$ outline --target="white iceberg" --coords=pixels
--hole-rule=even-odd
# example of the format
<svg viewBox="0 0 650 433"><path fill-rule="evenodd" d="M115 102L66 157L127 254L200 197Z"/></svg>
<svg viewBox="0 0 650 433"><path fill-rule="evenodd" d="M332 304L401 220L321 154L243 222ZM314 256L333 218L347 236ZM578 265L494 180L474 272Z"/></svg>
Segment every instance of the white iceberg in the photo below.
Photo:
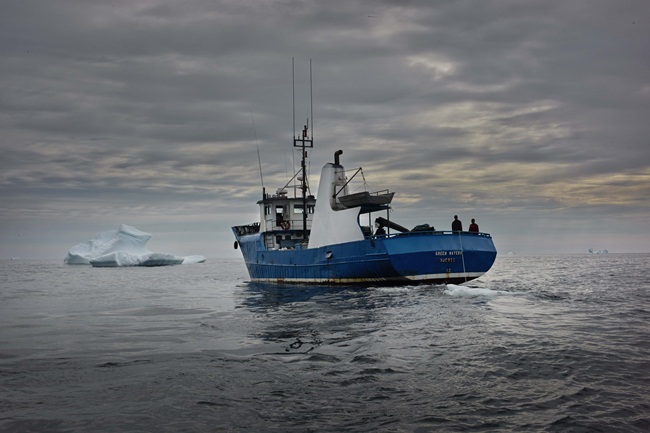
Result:
<svg viewBox="0 0 650 433"><path fill-rule="evenodd" d="M170 254L152 252L144 246L153 235L139 230L134 227L122 224L118 230L112 230L101 233L92 240L72 246L63 262L69 264L89 264L95 267L151 266L165 266L169 265L201 263L206 261L206 257L197 255L182 257Z"/></svg>

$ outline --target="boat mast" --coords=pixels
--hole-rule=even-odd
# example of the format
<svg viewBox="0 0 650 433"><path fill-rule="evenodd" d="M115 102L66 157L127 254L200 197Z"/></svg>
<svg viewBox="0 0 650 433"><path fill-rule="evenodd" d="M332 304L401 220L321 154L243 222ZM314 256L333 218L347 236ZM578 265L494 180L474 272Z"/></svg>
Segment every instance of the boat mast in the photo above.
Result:
<svg viewBox="0 0 650 433"><path fill-rule="evenodd" d="M295 132L295 95L294 97L294 139L293 146L301 149L301 179L302 202L303 224L303 240L307 240L308 235L307 224L307 182L306 159L306 148L313 148L313 134L309 136L309 118L301 133L297 138ZM313 116L312 82L312 73L311 58L310 60L310 116ZM294 68L292 57L292 69ZM294 96L295 94L295 83L294 85Z"/></svg>

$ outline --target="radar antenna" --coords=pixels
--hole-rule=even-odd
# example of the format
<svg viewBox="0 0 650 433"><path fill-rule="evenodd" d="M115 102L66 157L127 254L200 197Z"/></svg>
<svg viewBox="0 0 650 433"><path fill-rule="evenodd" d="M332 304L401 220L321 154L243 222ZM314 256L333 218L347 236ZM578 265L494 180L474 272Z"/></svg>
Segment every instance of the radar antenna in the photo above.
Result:
<svg viewBox="0 0 650 433"><path fill-rule="evenodd" d="M303 128L302 133L296 136L295 129L295 79L294 81L294 100L293 104L294 114L294 141L293 146L301 149L301 166L300 170L302 175L300 178L303 204L302 208L303 218L303 239L306 240L308 236L307 223L307 173L306 166L307 148L313 148L313 131L310 136L309 125L309 118ZM312 70L312 63L310 58L310 61L310 116L313 116ZM294 60L292 57L292 77L294 74ZM312 120L312 131L313 129L313 118Z"/></svg>

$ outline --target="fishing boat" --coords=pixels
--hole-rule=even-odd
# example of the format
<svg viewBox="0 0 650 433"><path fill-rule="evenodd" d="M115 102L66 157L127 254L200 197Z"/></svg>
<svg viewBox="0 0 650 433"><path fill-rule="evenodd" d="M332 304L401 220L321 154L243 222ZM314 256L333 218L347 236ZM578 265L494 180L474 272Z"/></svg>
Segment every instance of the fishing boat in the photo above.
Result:
<svg viewBox="0 0 650 433"><path fill-rule="evenodd" d="M496 258L496 250L489 233L458 231L439 231L425 224L410 230L390 220L390 211L394 193L389 190L350 192L350 183L363 169L357 169L349 176L341 162L342 150L335 151L333 160L322 167L317 198L310 194L306 168L307 153L314 145L306 124L301 134L294 136L294 146L302 155L300 168L284 187L271 194L262 187L262 199L256 202L259 207L259 222L231 227L235 237L234 248L240 248L252 282L284 284L365 285L389 285L396 286L422 284L462 283L479 277L489 270ZM373 221L378 230L373 232Z"/></svg>

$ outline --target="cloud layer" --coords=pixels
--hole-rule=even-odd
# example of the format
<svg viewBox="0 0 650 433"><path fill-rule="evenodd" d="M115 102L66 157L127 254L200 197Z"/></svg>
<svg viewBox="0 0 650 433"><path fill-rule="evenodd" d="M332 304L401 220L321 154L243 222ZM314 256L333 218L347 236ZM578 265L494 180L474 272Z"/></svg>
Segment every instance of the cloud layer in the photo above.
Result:
<svg viewBox="0 0 650 433"><path fill-rule="evenodd" d="M564 2L497 0L478 2L397 1L188 1L137 0L127 2L6 0L0 7L0 104L1 158L0 256L59 257L72 245L124 223L137 226L176 252L179 241L188 247L179 254L233 255L228 226L255 220L261 187L257 153L260 148L265 186L281 187L292 174L292 58L296 59L294 84L298 130L310 115L309 59L313 59L313 123L316 146L310 157L313 186L323 163L339 148L344 150L343 161L349 168L362 165L370 185L397 190L393 217L409 226L426 222L447 229L453 214L478 219L482 229L492 233L500 252L582 252L590 248L624 252L649 251L650 189L650 6L644 1L609 2L605 0Z"/></svg>

